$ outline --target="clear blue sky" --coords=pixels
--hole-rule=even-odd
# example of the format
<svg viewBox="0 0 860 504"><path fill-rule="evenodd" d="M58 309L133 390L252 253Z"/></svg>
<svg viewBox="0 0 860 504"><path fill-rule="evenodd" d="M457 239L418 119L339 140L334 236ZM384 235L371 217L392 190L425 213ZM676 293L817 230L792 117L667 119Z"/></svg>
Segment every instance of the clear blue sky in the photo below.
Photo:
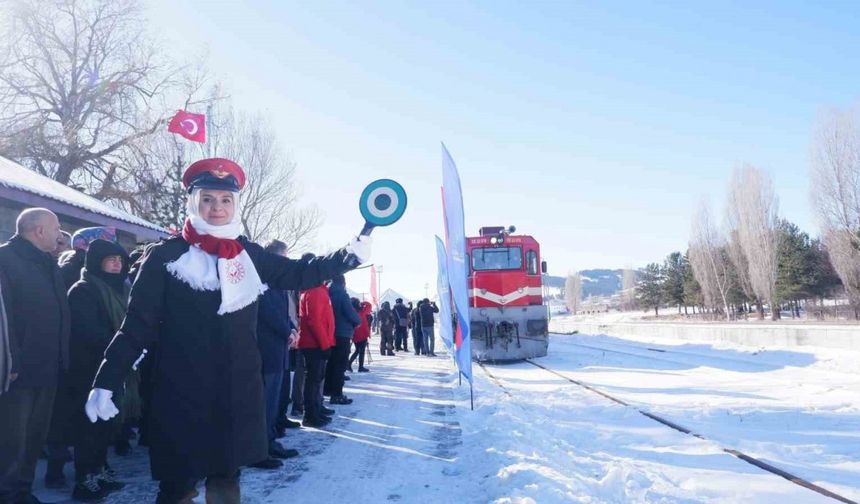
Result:
<svg viewBox="0 0 860 504"><path fill-rule="evenodd" d="M860 93L860 2L828 2L825 7L806 2L679 2L675 3L485 2L215 2L199 0L149 0L152 28L167 46L189 54L208 47L211 67L242 109L268 113L281 141L297 163L305 198L325 211L325 225L318 235L319 250L340 245L361 228L356 199L366 183L381 176L399 179L411 197L407 216L395 226L375 232L374 260L384 265L383 285L411 296L423 296L425 283L435 286L434 234L442 234L439 141L445 142L459 166L464 191L467 230L476 232L481 225L513 225L540 240L552 274L563 275L570 269L638 267L686 247L692 210L703 197L709 199L720 213L731 168L745 161L768 170L774 179L783 215L814 234L817 230L808 200L808 151L812 124L822 108L853 106ZM366 272L348 276L352 289L368 291Z"/></svg>

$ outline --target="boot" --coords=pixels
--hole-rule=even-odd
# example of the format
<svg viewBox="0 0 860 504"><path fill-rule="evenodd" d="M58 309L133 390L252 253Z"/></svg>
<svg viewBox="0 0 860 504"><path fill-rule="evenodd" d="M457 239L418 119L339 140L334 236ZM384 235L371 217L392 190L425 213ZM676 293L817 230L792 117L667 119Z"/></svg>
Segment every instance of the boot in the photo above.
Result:
<svg viewBox="0 0 860 504"><path fill-rule="evenodd" d="M360 367L358 370L358 372L362 373L363 372L369 372L370 370L368 368L364 367Z"/></svg>
<svg viewBox="0 0 860 504"><path fill-rule="evenodd" d="M279 469L283 466L283 462L270 456L268 458L254 464L251 464L249 467L260 469L269 470Z"/></svg>
<svg viewBox="0 0 860 504"><path fill-rule="evenodd" d="M330 404L346 405L350 404L354 401L353 400L344 395L340 395L336 396L333 396L330 401Z"/></svg>
<svg viewBox="0 0 860 504"><path fill-rule="evenodd" d="M273 458L281 459L285 459L297 457L299 454L297 450L293 449L289 449L285 448L278 443L271 443L269 449L269 456Z"/></svg>
<svg viewBox="0 0 860 504"><path fill-rule="evenodd" d="M100 486L107 492L113 492L124 488L127 484L118 480L115 473L112 469L105 467L101 473L97 475L97 480Z"/></svg>
<svg viewBox="0 0 860 504"><path fill-rule="evenodd" d="M83 502L93 502L103 499L108 493L105 488L100 486L97 475L93 474L89 474L84 477L84 479L76 484L73 490L72 497L75 500Z"/></svg>

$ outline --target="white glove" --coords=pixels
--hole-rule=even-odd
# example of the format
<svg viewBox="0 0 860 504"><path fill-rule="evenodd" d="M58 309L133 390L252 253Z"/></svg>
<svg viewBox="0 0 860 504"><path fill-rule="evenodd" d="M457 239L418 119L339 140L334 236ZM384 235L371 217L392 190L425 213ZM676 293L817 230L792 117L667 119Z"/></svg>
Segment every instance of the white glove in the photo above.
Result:
<svg viewBox="0 0 860 504"><path fill-rule="evenodd" d="M147 350L145 348L142 352L142 353L138 359L133 363L132 368L133 370L137 371L140 364L143 360L147 354Z"/></svg>
<svg viewBox="0 0 860 504"><path fill-rule="evenodd" d="M367 262L370 259L371 253L372 240L370 236L360 235L359 236L351 240L349 244L346 246L347 252L355 256L358 260L359 264Z"/></svg>
<svg viewBox="0 0 860 504"><path fill-rule="evenodd" d="M107 389L95 388L90 391L85 407L86 414L92 423L96 422L98 418L106 421L117 415L119 411L111 400L113 393Z"/></svg>

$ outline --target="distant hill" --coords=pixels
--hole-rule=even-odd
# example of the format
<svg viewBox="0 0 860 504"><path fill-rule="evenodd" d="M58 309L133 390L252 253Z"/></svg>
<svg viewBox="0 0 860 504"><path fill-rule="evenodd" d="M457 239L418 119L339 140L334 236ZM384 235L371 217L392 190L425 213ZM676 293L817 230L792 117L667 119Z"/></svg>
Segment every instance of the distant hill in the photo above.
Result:
<svg viewBox="0 0 860 504"><path fill-rule="evenodd" d="M593 269L580 271L582 278L582 294L584 299L590 296L610 296L617 293L621 290L623 270L619 269L612 270L608 269ZM566 277L543 275L543 281L544 285L553 288L563 289Z"/></svg>

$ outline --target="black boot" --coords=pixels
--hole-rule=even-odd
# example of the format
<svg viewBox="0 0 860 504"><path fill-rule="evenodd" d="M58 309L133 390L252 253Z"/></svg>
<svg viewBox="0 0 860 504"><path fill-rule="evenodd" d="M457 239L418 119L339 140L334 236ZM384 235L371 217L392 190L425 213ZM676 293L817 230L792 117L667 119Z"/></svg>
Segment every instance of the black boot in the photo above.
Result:
<svg viewBox="0 0 860 504"><path fill-rule="evenodd" d="M89 474L84 477L84 479L76 484L73 490L72 497L75 500L83 502L94 502L102 499L108 494L107 490L100 485L97 475L93 474Z"/></svg>
<svg viewBox="0 0 860 504"><path fill-rule="evenodd" d="M116 479L116 475L114 471L108 467L105 467L101 473L97 476L97 480L100 486L107 492L111 492L119 490L125 487L126 484Z"/></svg>
<svg viewBox="0 0 860 504"><path fill-rule="evenodd" d="M260 469L269 470L279 469L283 466L283 462L271 456L255 464L251 464L249 467Z"/></svg>

